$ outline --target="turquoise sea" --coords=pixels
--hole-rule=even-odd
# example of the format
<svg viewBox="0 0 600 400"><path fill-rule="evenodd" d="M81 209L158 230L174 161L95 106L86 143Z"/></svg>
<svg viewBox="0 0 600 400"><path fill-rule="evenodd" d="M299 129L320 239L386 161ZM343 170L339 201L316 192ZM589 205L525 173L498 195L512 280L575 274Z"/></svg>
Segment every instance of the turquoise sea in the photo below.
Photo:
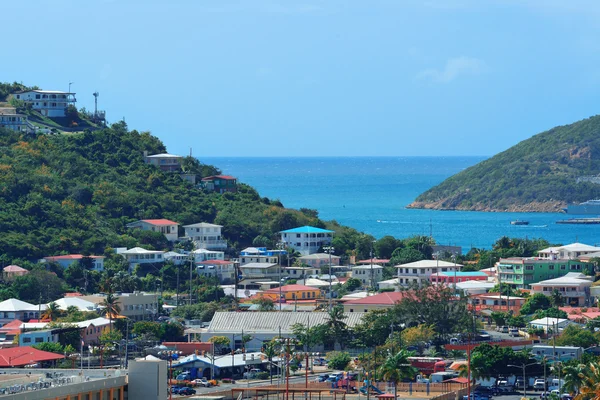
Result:
<svg viewBox="0 0 600 400"><path fill-rule="evenodd" d="M461 246L465 252L472 247L489 248L501 236L528 238L544 238L553 243L565 244L577 241L592 245L600 243L600 225L559 225L554 222L569 216L559 213L505 213L417 210L404 209L419 194L450 176L484 159L484 157L342 157L240 158L212 157L200 158L202 162L213 164L222 169L224 173L233 175L256 188L262 196L280 199L286 207L295 208L305 207L318 210L320 217L327 220L332 219L379 238L386 235L402 238L417 234L426 235L432 234L438 244ZM511 226L510 221L517 219L531 221L529 226Z"/></svg>

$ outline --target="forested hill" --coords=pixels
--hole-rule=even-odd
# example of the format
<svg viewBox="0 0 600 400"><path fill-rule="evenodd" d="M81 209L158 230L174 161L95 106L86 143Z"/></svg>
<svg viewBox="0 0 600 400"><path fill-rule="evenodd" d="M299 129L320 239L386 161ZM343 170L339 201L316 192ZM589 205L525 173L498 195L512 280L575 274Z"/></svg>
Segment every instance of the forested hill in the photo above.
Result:
<svg viewBox="0 0 600 400"><path fill-rule="evenodd" d="M143 151L154 154L168 151L159 139L146 132L129 131L123 121L105 129L69 135L27 135L0 128L0 262L4 265L13 262L38 259L45 256L72 253L103 254L111 248L141 246L151 249L166 249L170 247L161 234L127 229L125 224L140 219L168 218L183 225L201 222L217 223L224 226L223 233L233 247L240 248L252 244L271 245L277 231L307 224L332 228L340 232L339 240L353 241L357 231L319 220L315 212L311 210L296 211L283 208L280 202L263 198L251 187L240 183L238 193L219 194L206 192L182 180L178 174L165 173L153 166L144 163ZM204 165L189 156L184 161L185 171L198 174L198 178L220 172L215 167Z"/></svg>
<svg viewBox="0 0 600 400"><path fill-rule="evenodd" d="M586 201L592 199L600 198L600 185L584 181L578 182L578 178L600 175L600 116L595 116L566 126L560 126L534 136L487 160L481 162L451 177L420 195L409 207L453 210L506 211L559 211L569 203Z"/></svg>

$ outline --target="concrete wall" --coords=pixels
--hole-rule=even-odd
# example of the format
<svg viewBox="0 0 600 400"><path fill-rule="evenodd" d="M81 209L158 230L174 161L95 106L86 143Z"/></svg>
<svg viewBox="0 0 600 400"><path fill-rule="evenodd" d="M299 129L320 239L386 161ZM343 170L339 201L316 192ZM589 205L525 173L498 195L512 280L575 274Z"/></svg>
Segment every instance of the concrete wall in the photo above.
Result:
<svg viewBox="0 0 600 400"><path fill-rule="evenodd" d="M167 395L167 362L162 360L160 361L136 361L129 361L129 379L128 398L132 400L164 400Z"/></svg>

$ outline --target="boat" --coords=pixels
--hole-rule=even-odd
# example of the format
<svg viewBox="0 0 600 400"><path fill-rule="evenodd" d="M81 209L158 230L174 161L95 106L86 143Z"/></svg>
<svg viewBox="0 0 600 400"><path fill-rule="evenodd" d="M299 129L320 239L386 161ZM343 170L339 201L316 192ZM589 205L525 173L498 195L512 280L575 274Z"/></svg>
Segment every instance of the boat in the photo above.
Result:
<svg viewBox="0 0 600 400"><path fill-rule="evenodd" d="M516 219L518 220L511 221L511 225L528 225L529 223L529 221L520 220Z"/></svg>
<svg viewBox="0 0 600 400"><path fill-rule="evenodd" d="M578 204L570 204L564 209L567 214L582 215L600 215L600 199L596 199L592 200L589 200L585 202Z"/></svg>

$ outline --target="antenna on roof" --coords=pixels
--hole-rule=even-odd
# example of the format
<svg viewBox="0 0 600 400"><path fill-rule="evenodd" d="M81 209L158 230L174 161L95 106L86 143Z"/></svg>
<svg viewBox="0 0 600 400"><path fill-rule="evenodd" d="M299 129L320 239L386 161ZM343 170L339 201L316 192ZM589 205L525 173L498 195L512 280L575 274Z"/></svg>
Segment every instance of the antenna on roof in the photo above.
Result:
<svg viewBox="0 0 600 400"><path fill-rule="evenodd" d="M95 104L94 119L96 119L98 114L97 105L97 100L100 92L96 91L93 94L93 95L95 98Z"/></svg>

